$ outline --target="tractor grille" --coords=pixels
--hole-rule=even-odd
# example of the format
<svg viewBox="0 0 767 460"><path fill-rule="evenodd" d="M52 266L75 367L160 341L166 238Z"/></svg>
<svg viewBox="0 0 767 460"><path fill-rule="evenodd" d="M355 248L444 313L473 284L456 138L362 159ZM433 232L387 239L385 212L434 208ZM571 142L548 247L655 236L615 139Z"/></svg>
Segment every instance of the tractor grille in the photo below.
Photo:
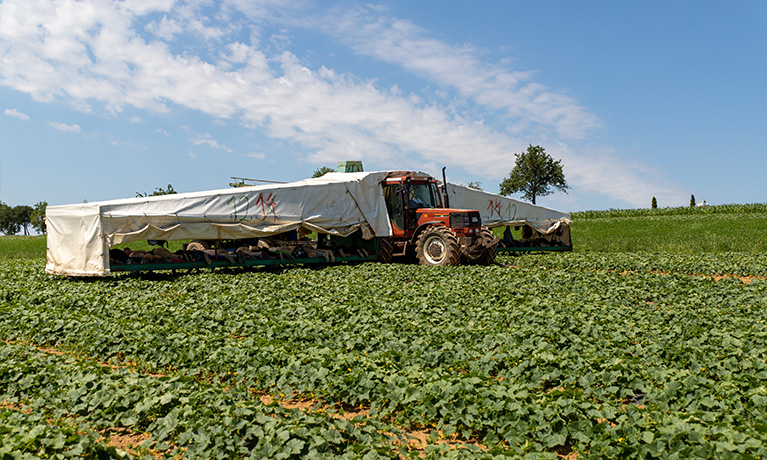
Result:
<svg viewBox="0 0 767 460"><path fill-rule="evenodd" d="M475 211L473 212L452 213L450 216L450 227L453 228L481 227L481 219L479 213Z"/></svg>

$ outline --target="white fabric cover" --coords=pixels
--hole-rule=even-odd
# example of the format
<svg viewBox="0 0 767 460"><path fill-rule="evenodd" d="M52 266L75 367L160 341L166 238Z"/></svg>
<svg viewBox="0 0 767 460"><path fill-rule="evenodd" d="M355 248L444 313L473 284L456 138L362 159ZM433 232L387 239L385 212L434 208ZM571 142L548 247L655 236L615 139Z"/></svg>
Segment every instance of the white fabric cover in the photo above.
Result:
<svg viewBox="0 0 767 460"><path fill-rule="evenodd" d="M48 228L47 273L74 276L105 276L110 273L108 252L109 246L137 240L218 239L236 239L268 236L300 228L346 237L361 228L364 239L392 235L381 184L387 172L365 172L360 173L330 173L318 178L283 184L233 188L213 191L188 193L49 207L46 214Z"/></svg>
<svg viewBox="0 0 767 460"><path fill-rule="evenodd" d="M469 188L464 186L452 184L448 182L447 186L450 208L473 209L480 211L482 224L492 228L502 226L513 226L527 224L543 234L551 234L564 225L568 226L572 223L570 214L527 203L503 196Z"/></svg>

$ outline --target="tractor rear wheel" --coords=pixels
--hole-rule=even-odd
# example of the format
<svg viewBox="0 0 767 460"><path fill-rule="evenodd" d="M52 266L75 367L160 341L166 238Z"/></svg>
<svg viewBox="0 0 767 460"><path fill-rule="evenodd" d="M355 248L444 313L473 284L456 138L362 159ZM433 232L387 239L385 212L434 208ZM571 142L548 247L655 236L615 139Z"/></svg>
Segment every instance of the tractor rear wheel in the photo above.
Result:
<svg viewBox="0 0 767 460"><path fill-rule="evenodd" d="M418 237L416 243L416 256L420 264L425 265L433 265L450 266L457 265L460 257L460 251L457 235L450 229L443 226L435 226L433 225L426 228Z"/></svg>

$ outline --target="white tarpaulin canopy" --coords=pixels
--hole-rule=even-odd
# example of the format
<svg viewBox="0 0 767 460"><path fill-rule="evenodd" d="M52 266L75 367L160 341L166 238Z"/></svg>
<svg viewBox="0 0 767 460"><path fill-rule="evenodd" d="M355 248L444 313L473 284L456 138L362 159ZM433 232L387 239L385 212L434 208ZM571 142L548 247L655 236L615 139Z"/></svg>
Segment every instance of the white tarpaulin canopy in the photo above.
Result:
<svg viewBox="0 0 767 460"><path fill-rule="evenodd" d="M323 233L347 236L360 229L365 239L392 234L381 185L387 172L362 173L331 173L319 178L284 184L247 187L211 191L136 198L48 207L46 213L48 232L46 273L76 276L104 276L109 274L109 246L139 240L218 239L239 239L268 236L302 228Z"/></svg>
<svg viewBox="0 0 767 460"><path fill-rule="evenodd" d="M473 189L463 186L448 183L447 187L450 207L464 209L474 209L479 211L483 225L491 227L525 225L529 225L542 234L550 234L556 231L562 226L568 226L572 223L570 214L527 203L503 196Z"/></svg>

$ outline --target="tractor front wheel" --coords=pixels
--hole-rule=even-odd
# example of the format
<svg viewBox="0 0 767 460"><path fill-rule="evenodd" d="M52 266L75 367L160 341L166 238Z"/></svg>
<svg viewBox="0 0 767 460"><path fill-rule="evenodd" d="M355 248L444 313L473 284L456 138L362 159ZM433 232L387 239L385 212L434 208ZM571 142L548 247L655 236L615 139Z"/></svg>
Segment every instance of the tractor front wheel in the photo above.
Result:
<svg viewBox="0 0 767 460"><path fill-rule="evenodd" d="M457 265L460 257L460 253L458 239L455 233L449 228L442 226L428 226L418 237L416 243L416 255L420 264L425 265L433 265L450 266Z"/></svg>

